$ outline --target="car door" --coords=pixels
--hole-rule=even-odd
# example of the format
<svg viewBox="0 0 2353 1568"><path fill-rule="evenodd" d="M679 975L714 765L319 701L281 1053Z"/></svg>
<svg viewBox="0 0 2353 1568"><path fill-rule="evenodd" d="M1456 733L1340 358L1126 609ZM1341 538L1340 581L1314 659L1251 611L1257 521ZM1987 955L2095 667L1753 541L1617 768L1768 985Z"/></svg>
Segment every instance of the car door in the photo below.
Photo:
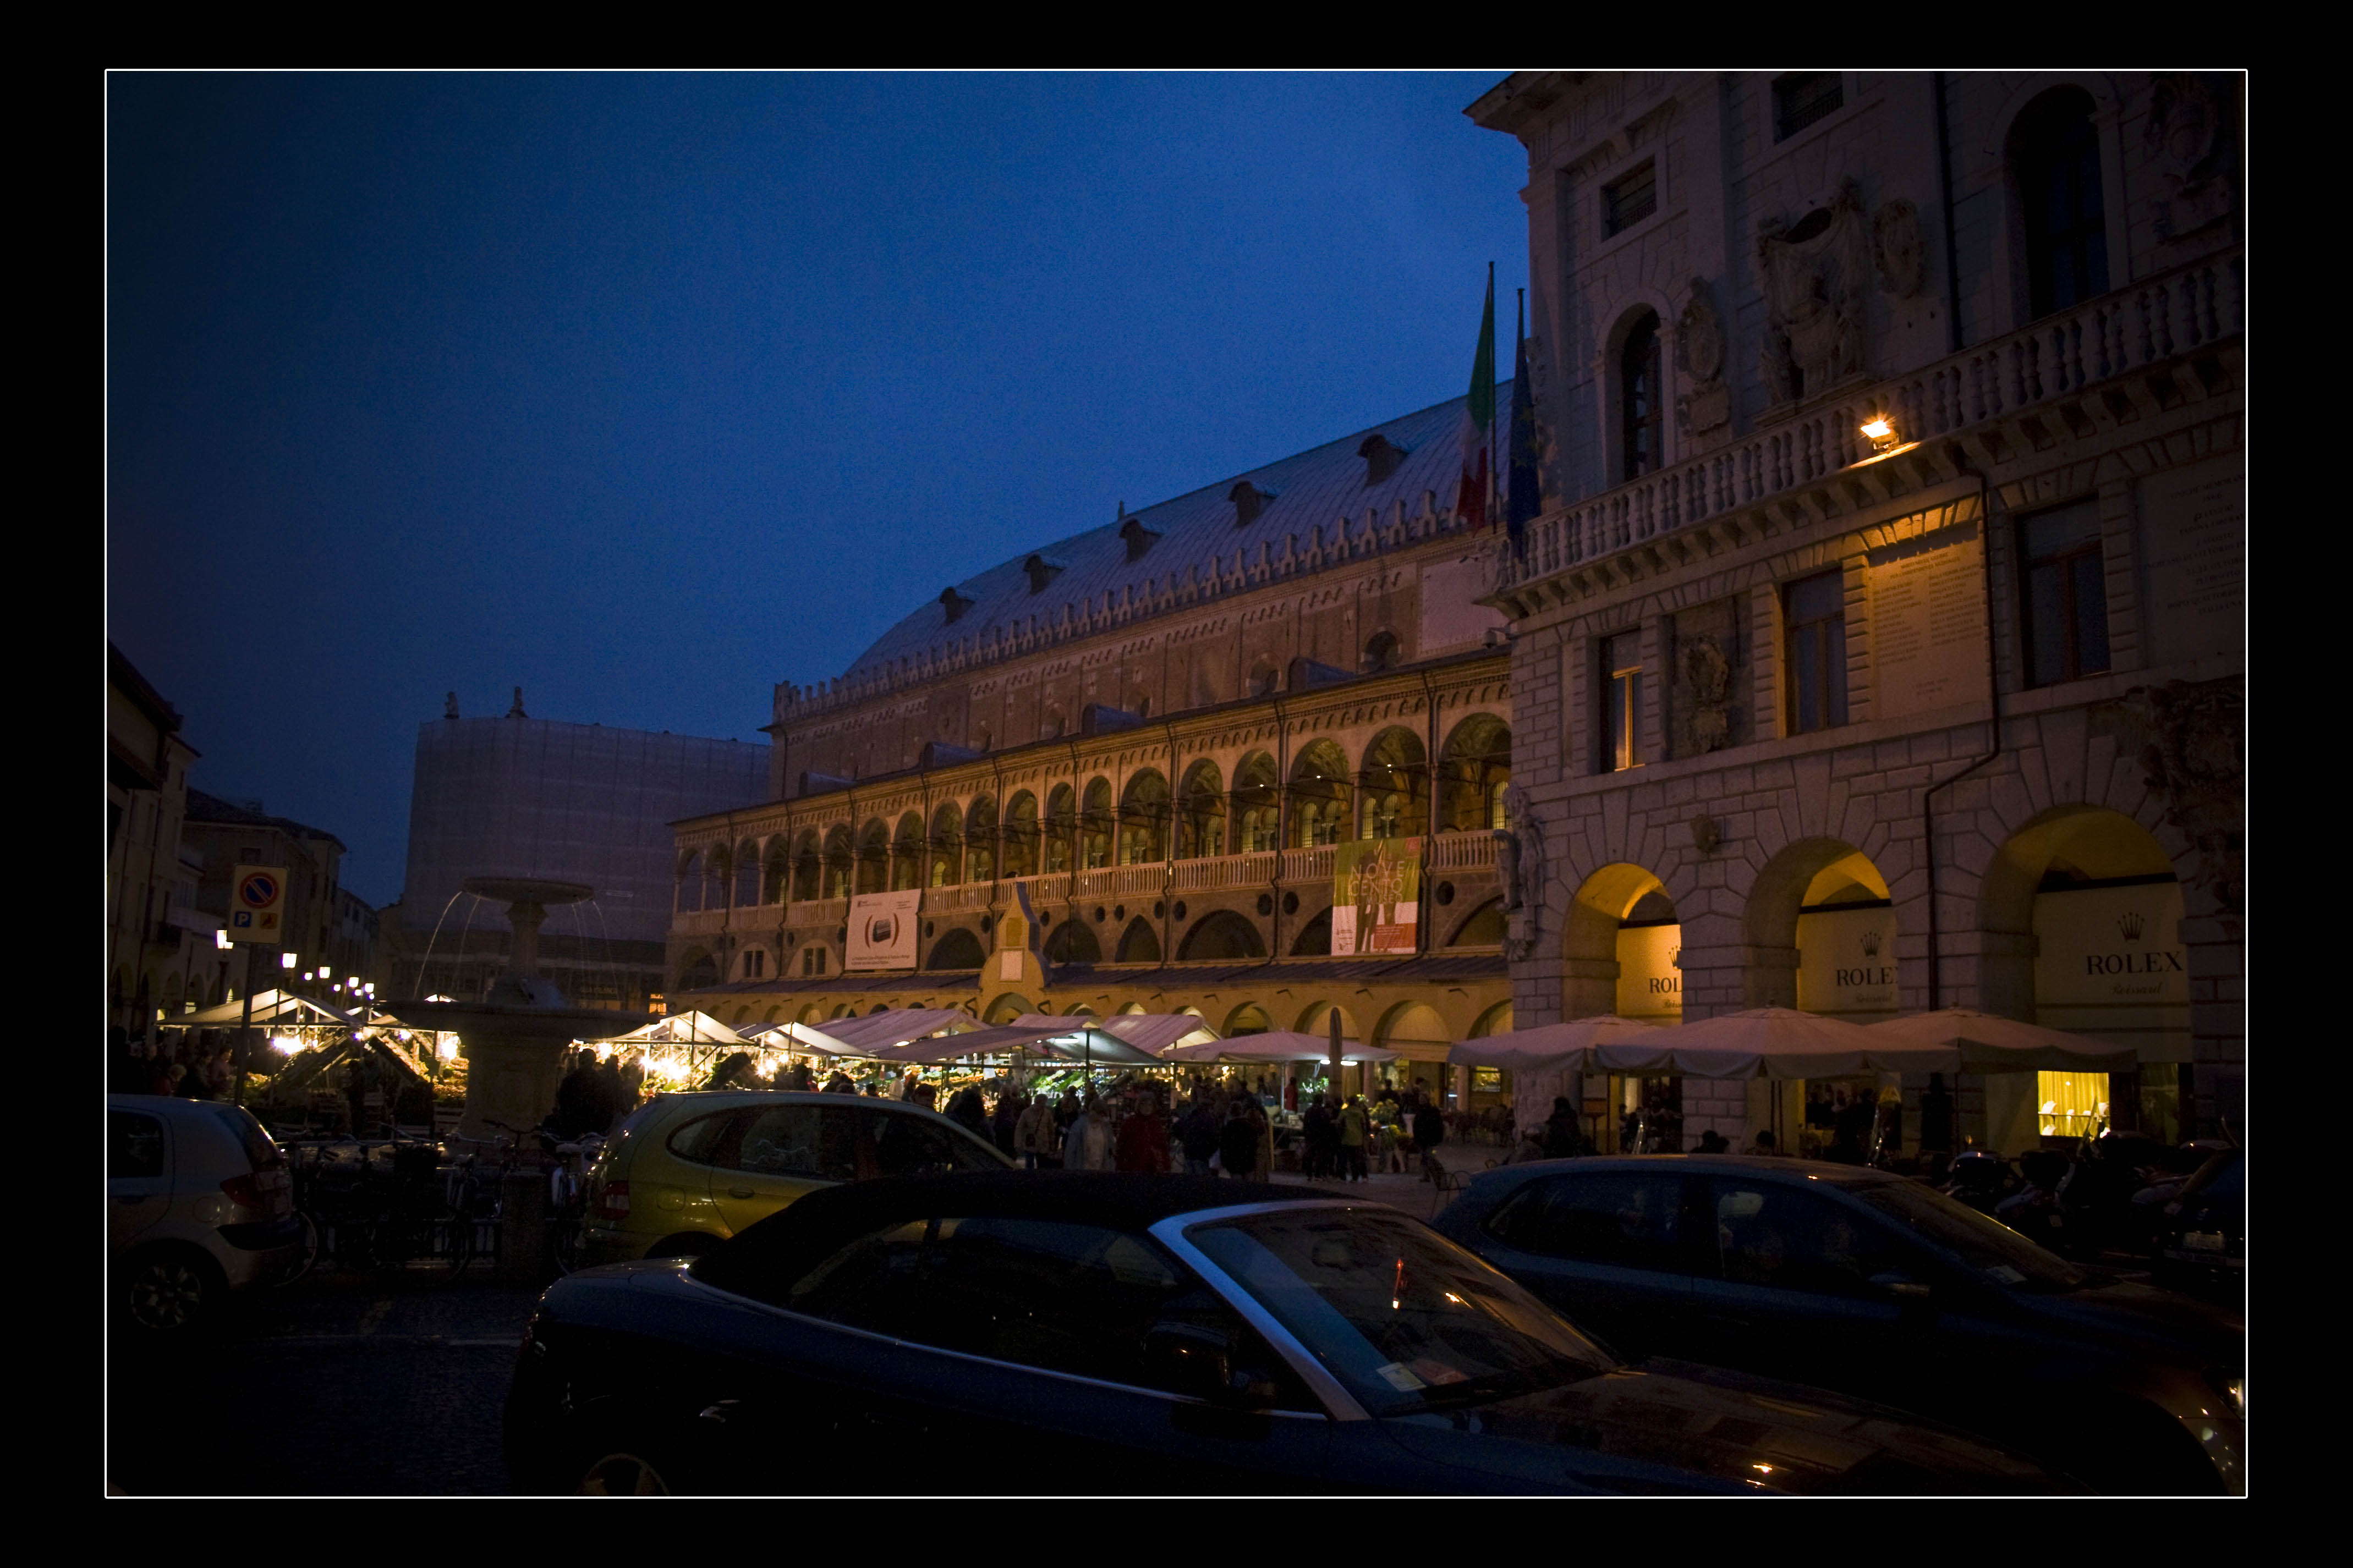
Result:
<svg viewBox="0 0 2353 1568"><path fill-rule="evenodd" d="M1224 1301L1149 1237L1104 1226L1022 1217L953 1216L891 1226L845 1247L776 1304L823 1327L776 1330L780 1354L763 1388L733 1420L797 1449L822 1440L868 1453L920 1452L965 1457L976 1485L993 1489L1262 1489L1274 1478L1317 1474L1326 1459L1329 1422L1310 1393ZM1229 1343L1237 1369L1276 1386L1272 1409L1240 1412L1173 1392L1146 1354L1146 1335L1172 1325Z"/></svg>
<svg viewBox="0 0 2353 1568"><path fill-rule="evenodd" d="M108 1177L111 1250L118 1253L164 1215L170 1203L172 1159L168 1123L162 1118L142 1111L111 1108Z"/></svg>
<svg viewBox="0 0 2353 1568"><path fill-rule="evenodd" d="M861 1124L855 1111L846 1107L822 1107L804 1100L736 1110L711 1153L711 1195L728 1234L736 1234L819 1186L854 1178L858 1173L853 1144Z"/></svg>
<svg viewBox="0 0 2353 1568"><path fill-rule="evenodd" d="M1690 1332L1683 1338L1684 1358L1867 1396L1883 1394L1895 1370L1922 1351L1919 1314L1910 1311L1879 1278L1908 1274L1918 1265L1914 1252L1867 1213L1799 1183L1744 1175L1709 1177L1695 1215L1708 1229L1700 1238L1703 1270L1694 1279Z"/></svg>
<svg viewBox="0 0 2353 1568"><path fill-rule="evenodd" d="M1487 1220L1479 1250L1496 1267L1630 1361L1675 1350L1691 1308L1694 1284L1683 1213L1688 1178L1677 1170L1577 1172L1529 1181Z"/></svg>

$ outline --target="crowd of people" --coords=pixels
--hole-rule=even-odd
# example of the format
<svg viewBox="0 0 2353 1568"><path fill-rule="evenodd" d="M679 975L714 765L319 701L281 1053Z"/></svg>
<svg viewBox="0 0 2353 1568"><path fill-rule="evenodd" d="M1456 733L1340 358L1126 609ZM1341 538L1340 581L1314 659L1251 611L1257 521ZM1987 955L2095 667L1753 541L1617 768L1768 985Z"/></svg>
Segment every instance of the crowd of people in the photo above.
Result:
<svg viewBox="0 0 2353 1568"><path fill-rule="evenodd" d="M172 1096L197 1100L227 1099L233 1091L237 1075L231 1047L212 1043L209 1030L201 1037L181 1030L179 1041L159 1044L130 1039L122 1027L110 1029L110 1055L112 1065L111 1092Z"/></svg>

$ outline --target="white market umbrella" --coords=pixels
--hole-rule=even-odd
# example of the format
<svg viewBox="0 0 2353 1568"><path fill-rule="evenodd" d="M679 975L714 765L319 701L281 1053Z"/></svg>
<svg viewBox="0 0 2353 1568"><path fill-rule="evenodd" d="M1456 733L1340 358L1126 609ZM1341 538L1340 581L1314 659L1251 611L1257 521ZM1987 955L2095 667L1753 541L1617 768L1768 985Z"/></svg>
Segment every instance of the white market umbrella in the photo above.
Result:
<svg viewBox="0 0 2353 1568"><path fill-rule="evenodd" d="M1329 1061L1329 1043L1325 1037L1294 1031L1276 1031L1165 1048L1160 1054L1163 1060L1182 1063L1270 1064L1284 1062L1325 1063ZM1344 1063L1387 1062L1398 1059L1401 1053L1343 1040Z"/></svg>
<svg viewBox="0 0 2353 1568"><path fill-rule="evenodd" d="M976 1029L974 1020L960 1009L901 1009L885 1010L862 1016L849 1016L818 1024L780 1024L777 1030L806 1047L839 1056L874 1057L881 1052L946 1032Z"/></svg>
<svg viewBox="0 0 2353 1568"><path fill-rule="evenodd" d="M252 999L251 1023L258 1026L265 1024L302 1026L323 1025L353 1028L361 1027L363 1021L357 1014L347 1013L311 999L273 989L257 993ZM216 1004L194 1013L164 1018L164 1025L170 1027L209 1027L241 1025L245 1020L245 1001L239 1000Z"/></svg>
<svg viewBox="0 0 2353 1568"><path fill-rule="evenodd" d="M1914 1046L1939 1047L1957 1053L1955 1064L1928 1070L1965 1070L1982 1073L2040 1071L2122 1072L2133 1070L2137 1058L2134 1049L2010 1017L1963 1008L1949 1008L1896 1018L1870 1026L1871 1033Z"/></svg>
<svg viewBox="0 0 2353 1568"><path fill-rule="evenodd" d="M1197 1016L1186 1014L1167 1015L1118 1015L1099 1018L1087 1016L1062 1016L1034 1014L1021 1016L1014 1021L1019 1026L1058 1027L1073 1033L1082 1025L1155 1057L1169 1047L1215 1041L1219 1037Z"/></svg>
<svg viewBox="0 0 2353 1568"><path fill-rule="evenodd" d="M739 1046L746 1043L744 1037L709 1015L691 1010L685 1013L662 1017L628 1033L596 1042L599 1044L679 1044L724 1046Z"/></svg>
<svg viewBox="0 0 2353 1568"><path fill-rule="evenodd" d="M1595 1047L1596 1066L1614 1072L1664 1071L1702 1078L1794 1079L1853 1076L1872 1072L1955 1071L1959 1054L1947 1047L1917 1045L1886 1037L1865 1026L1788 1008L1765 1006L1654 1029L1634 1041Z"/></svg>
<svg viewBox="0 0 2353 1568"><path fill-rule="evenodd" d="M1533 1027L1463 1042L1450 1047L1447 1059L1451 1065L1499 1068L1518 1071L1558 1069L1583 1070L1590 1066L1591 1054L1597 1047L1624 1045L1640 1050L1660 1026L1610 1014Z"/></svg>

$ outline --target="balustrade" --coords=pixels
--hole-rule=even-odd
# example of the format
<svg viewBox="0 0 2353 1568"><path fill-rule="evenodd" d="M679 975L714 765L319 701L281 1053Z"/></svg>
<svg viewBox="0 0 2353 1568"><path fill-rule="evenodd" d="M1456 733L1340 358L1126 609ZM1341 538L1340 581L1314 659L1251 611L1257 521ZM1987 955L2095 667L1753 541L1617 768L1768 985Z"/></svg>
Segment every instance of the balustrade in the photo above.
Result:
<svg viewBox="0 0 2353 1568"><path fill-rule="evenodd" d="M1771 425L1749 438L1584 500L1530 522L1522 552L1500 559L1496 588L1528 582L1716 515L1827 479L1866 455L1857 438L1860 423L1873 414L1893 413L1905 442L1936 437L2087 388L2243 331L2242 254L2233 251L2131 285L1914 372L1862 388Z"/></svg>
<svg viewBox="0 0 2353 1568"><path fill-rule="evenodd" d="M1439 834L1432 837L1429 856L1429 868L1435 871L1472 872L1492 872L1496 867L1496 839L1491 830Z"/></svg>
<svg viewBox="0 0 2353 1568"><path fill-rule="evenodd" d="M1282 879L1286 882L1328 880L1332 879L1335 847L1330 844L1289 849L1282 852Z"/></svg>

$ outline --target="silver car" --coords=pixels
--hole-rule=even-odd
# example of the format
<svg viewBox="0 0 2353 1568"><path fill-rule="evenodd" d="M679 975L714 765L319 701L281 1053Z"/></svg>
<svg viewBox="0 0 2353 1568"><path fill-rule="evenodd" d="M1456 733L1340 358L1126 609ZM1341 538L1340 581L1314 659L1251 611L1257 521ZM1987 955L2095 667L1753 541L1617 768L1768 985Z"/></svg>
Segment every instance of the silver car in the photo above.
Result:
<svg viewBox="0 0 2353 1568"><path fill-rule="evenodd" d="M139 1329L158 1333L185 1331L215 1314L230 1292L287 1278L300 1266L302 1225L293 1207L290 1171L280 1151L252 1115L235 1105L158 1096L109 1096L110 1289L118 1314Z"/></svg>

